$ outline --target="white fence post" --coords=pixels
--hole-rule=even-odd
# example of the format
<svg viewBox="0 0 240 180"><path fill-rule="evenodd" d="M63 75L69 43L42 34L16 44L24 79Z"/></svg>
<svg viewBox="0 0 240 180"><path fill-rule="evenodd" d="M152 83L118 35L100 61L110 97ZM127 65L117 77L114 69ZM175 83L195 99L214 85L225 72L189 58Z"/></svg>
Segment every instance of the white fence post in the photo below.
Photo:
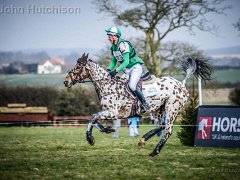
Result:
<svg viewBox="0 0 240 180"><path fill-rule="evenodd" d="M202 90L201 79L202 78L198 77L198 86L199 100L199 106L203 105L202 104Z"/></svg>

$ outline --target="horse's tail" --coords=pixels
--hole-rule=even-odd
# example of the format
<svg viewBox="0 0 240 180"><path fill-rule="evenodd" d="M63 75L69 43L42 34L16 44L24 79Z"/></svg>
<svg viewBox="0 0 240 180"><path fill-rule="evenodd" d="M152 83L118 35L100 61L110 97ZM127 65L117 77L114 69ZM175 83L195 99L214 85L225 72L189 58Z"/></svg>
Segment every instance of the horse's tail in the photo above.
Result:
<svg viewBox="0 0 240 180"><path fill-rule="evenodd" d="M182 83L184 87L186 83L186 82L189 78L192 74L193 75L198 78L200 77L201 79L205 80L209 80L211 79L212 67L208 62L208 59L194 59L189 57L189 58L185 59L187 60L181 61L181 68L186 72L186 76Z"/></svg>

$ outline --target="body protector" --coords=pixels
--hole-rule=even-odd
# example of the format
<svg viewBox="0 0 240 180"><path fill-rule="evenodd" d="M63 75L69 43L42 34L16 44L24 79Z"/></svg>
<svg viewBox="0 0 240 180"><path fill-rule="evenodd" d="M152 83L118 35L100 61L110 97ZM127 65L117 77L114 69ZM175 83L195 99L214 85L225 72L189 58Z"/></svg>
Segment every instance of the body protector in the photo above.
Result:
<svg viewBox="0 0 240 180"><path fill-rule="evenodd" d="M123 69L128 68L128 69L132 68L135 64L139 63L140 64L144 64L143 60L137 56L133 47L129 41L125 41L124 39L119 38L119 39L116 45L114 43L111 48L112 58L111 63L108 68L108 69L112 71L115 67L118 61L119 65L116 70L117 72L121 72Z"/></svg>

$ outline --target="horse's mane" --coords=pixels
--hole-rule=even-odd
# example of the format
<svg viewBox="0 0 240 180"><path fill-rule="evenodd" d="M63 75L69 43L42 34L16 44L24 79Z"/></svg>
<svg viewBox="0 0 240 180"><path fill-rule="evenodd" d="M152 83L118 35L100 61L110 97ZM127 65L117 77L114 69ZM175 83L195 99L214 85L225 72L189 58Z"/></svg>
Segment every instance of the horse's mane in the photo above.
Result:
<svg viewBox="0 0 240 180"><path fill-rule="evenodd" d="M102 70L106 71L103 66L96 62L90 59L88 59L89 62L94 63L94 64L99 66L100 67L102 68L100 69L104 69Z"/></svg>
<svg viewBox="0 0 240 180"><path fill-rule="evenodd" d="M118 76L115 77L117 78L111 79L117 83L123 83L123 85L126 85L126 80ZM88 61L96 65L97 67L97 65L103 70L105 70L103 71L107 73L107 69L106 71L105 68L97 62L94 61L90 59L88 59Z"/></svg>

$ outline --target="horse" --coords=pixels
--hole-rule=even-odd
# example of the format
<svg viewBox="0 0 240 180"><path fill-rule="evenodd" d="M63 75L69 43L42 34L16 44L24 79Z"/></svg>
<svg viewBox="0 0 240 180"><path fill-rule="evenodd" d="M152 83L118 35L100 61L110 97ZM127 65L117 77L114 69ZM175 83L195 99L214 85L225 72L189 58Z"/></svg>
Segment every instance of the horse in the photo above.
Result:
<svg viewBox="0 0 240 180"><path fill-rule="evenodd" d="M207 135L205 129L207 126L208 128L208 119L204 119L199 123L198 130L199 131L201 131L202 139L206 139L204 138L208 136Z"/></svg>
<svg viewBox="0 0 240 180"><path fill-rule="evenodd" d="M95 145L95 139L92 133L93 125L102 132L107 133L115 132L111 127L105 127L99 122L102 120L113 120L127 118L136 115L141 115L141 104L137 97L134 95L128 87L128 82L126 78L121 78L117 76L113 78L109 77L109 72L97 63L92 60L84 53L77 61L75 66L66 76L64 82L65 86L70 88L73 85L77 83L85 83L87 78L93 83L101 105L102 111L93 114L88 124L86 134L86 138L90 145ZM140 85L143 93L150 107L146 113L154 113L160 122L158 126L145 134L142 137L138 143L139 148L145 147L145 142L163 129L165 130L160 141L149 155L154 156L160 153L160 151L172 133L173 124L177 115L186 103L189 96L189 94L185 86L186 81L192 74L202 78L204 80L209 78L210 74L208 65L201 60L189 58L181 64L182 69L186 72L186 76L182 83L172 77L156 77L152 75L146 80L140 80ZM165 114L165 123L160 121L163 119L164 112Z"/></svg>

